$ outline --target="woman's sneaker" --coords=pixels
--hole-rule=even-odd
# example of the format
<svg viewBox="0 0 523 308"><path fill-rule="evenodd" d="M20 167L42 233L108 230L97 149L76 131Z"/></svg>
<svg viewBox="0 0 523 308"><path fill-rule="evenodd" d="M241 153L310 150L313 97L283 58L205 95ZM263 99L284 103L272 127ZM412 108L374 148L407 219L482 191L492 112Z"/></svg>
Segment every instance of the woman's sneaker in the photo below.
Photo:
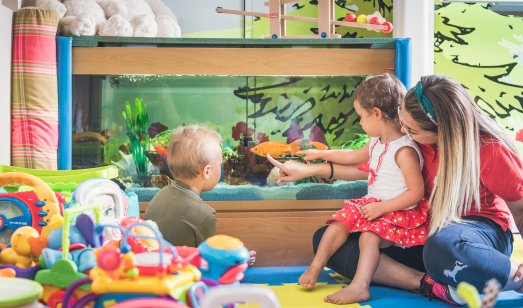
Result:
<svg viewBox="0 0 523 308"><path fill-rule="evenodd" d="M436 282L426 273L421 280L420 283L419 293L424 297L428 297L430 302L434 298L438 298L445 301L455 305L463 305L466 303L459 296L454 289L446 284L441 284Z"/></svg>

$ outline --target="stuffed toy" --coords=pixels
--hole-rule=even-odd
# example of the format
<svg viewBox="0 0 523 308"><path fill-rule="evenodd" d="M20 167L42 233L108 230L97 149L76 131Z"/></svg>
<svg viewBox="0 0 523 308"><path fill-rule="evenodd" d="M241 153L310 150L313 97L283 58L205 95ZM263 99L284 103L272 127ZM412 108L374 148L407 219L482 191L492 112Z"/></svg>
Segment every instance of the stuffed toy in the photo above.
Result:
<svg viewBox="0 0 523 308"><path fill-rule="evenodd" d="M62 18L61 25L61 35L89 36L95 35L108 36L160 37L181 37L181 30L178 24L176 16L161 0L36 0L36 6L52 9L58 12Z"/></svg>

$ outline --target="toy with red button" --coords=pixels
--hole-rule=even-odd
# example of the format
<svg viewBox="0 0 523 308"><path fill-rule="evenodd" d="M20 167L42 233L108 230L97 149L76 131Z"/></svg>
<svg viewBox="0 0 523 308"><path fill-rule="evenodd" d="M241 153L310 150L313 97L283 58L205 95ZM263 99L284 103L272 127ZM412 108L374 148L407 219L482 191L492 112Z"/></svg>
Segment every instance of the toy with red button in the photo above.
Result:
<svg viewBox="0 0 523 308"><path fill-rule="evenodd" d="M47 237L50 230L48 225L52 216L56 214L62 215L65 199L62 193L52 191L50 187L40 179L29 174L14 172L0 174L0 187L19 184L34 187L34 191L7 193L0 193L0 243L10 247L11 238L15 231L20 228L26 226L32 227L43 237Z"/></svg>
<svg viewBox="0 0 523 308"><path fill-rule="evenodd" d="M360 24L368 24L385 26L387 29L368 29L378 32L382 31L384 33L390 33L393 29L393 25L389 22L385 20L378 11L377 11L370 15L361 15L357 16L351 12L345 16L345 22L352 24L346 26L354 26L353 23Z"/></svg>

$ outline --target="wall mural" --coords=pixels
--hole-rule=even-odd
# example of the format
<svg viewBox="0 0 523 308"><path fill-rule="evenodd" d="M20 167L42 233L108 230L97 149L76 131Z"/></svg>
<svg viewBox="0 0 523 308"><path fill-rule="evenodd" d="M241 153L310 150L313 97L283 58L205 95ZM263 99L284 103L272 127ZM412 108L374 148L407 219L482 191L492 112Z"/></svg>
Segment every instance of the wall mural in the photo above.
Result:
<svg viewBox="0 0 523 308"><path fill-rule="evenodd" d="M466 87L480 107L505 128L507 132L516 142L519 149L523 151L523 34L523 20L522 16L502 15L490 10L491 4L485 3L458 3L446 4L436 1L435 14L435 73L450 76Z"/></svg>

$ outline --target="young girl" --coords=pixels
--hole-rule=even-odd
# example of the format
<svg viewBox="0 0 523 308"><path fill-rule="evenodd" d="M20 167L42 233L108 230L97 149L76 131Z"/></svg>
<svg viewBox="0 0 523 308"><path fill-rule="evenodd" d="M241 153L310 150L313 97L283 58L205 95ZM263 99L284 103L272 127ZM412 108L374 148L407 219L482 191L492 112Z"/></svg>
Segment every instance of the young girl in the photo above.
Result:
<svg viewBox="0 0 523 308"><path fill-rule="evenodd" d="M325 298L325 301L335 304L346 304L370 300L369 285L379 263L380 249L395 245L406 247L424 244L426 240L428 203L424 198L424 185L421 170L423 163L421 154L414 140L403 134L398 116L398 107L403 100L406 90L399 80L388 75L383 75L368 79L359 86L354 95L354 107L360 118L360 123L364 131L373 139L362 148L357 150L334 150L326 151L308 150L297 153L305 155L304 160L324 159L332 163L347 165L359 165L358 170L368 172L368 195L360 199L346 200L345 207L332 216L327 222L329 226L321 240L315 257L310 266L300 277L299 284L312 289L329 259L350 236L359 236L360 256L356 273L349 286Z"/></svg>

